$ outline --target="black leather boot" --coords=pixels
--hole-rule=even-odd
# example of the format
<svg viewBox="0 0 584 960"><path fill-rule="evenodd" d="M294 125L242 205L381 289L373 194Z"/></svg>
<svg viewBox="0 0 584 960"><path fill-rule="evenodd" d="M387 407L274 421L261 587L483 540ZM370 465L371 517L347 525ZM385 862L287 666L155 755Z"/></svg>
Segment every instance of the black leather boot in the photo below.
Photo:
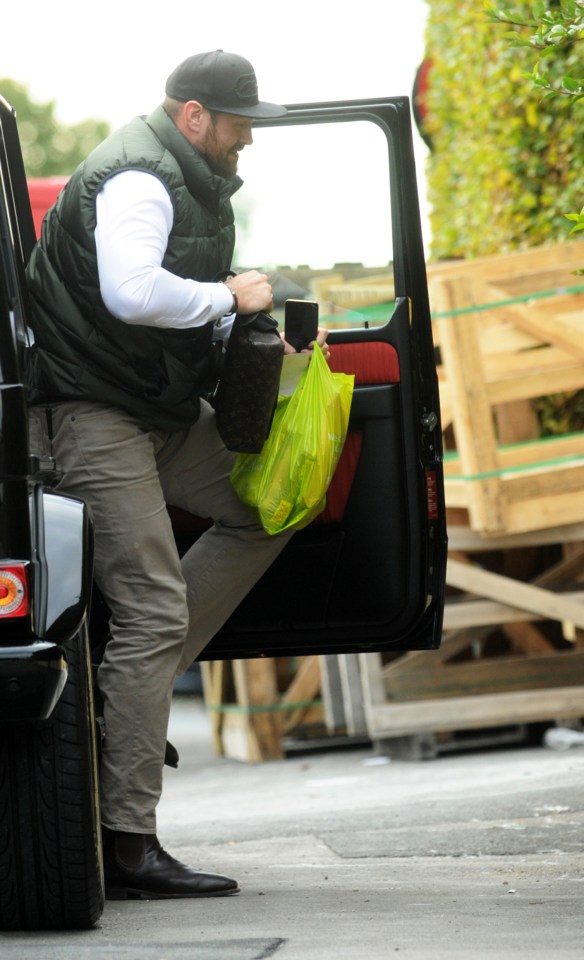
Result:
<svg viewBox="0 0 584 960"><path fill-rule="evenodd" d="M164 851L155 835L118 832L102 827L106 900L140 899L161 899L207 897L230 895L239 892L238 882L221 875L204 873L193 869L180 862Z"/></svg>

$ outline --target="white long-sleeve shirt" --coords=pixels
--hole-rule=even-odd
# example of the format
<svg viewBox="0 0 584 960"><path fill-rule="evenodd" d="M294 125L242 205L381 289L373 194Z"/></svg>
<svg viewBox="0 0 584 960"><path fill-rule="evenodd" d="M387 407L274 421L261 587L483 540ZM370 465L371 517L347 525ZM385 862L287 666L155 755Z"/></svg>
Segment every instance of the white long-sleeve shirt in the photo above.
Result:
<svg viewBox="0 0 584 960"><path fill-rule="evenodd" d="M97 224L95 232L100 289L106 307L112 315L127 323L184 329L215 321L215 337L228 336L234 317L226 315L232 304L232 295L225 284L179 278L161 266L173 222L173 209L169 194L159 178L147 172L135 170L125 170L107 180L97 195Z"/></svg>

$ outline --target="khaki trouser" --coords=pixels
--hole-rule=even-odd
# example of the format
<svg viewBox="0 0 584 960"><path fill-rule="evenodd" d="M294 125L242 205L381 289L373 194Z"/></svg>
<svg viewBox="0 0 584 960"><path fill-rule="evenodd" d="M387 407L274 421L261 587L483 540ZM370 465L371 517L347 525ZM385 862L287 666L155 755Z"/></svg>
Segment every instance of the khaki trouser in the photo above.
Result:
<svg viewBox="0 0 584 960"><path fill-rule="evenodd" d="M190 428L175 432L149 430L117 407L85 402L67 402L52 406L52 448L47 432L46 410L42 407L31 408L31 448L52 453L63 476L58 489L86 501L93 515L95 542L95 579L111 610L111 637L97 678L104 703L106 734L101 767L102 823L119 831L155 833L155 810L162 790L162 770L174 679L190 665L286 544L289 535L268 536L235 494L228 479L235 455L226 450L217 433L213 411L203 402L200 420ZM216 521L180 560L165 503Z"/></svg>

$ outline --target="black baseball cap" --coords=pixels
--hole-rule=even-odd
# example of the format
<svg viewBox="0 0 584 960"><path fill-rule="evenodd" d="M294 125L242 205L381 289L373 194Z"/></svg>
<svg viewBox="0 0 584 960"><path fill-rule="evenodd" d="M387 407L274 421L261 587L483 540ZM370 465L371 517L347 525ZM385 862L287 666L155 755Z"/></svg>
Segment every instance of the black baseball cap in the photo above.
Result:
<svg viewBox="0 0 584 960"><path fill-rule="evenodd" d="M286 108L280 105L259 101L256 75L251 63L244 57L221 50L196 54L188 58L178 65L168 78L165 90L167 96L179 101L196 100L208 109L231 114L254 118L268 118L286 115Z"/></svg>

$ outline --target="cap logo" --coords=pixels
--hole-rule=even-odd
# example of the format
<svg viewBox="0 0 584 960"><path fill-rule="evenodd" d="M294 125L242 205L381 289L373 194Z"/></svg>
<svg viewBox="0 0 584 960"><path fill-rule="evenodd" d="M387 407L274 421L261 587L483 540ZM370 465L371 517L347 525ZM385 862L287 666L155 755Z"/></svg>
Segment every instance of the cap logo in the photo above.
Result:
<svg viewBox="0 0 584 960"><path fill-rule="evenodd" d="M258 96L257 80L253 72L239 77L236 83L234 92L239 99L243 101L253 101L257 102Z"/></svg>

